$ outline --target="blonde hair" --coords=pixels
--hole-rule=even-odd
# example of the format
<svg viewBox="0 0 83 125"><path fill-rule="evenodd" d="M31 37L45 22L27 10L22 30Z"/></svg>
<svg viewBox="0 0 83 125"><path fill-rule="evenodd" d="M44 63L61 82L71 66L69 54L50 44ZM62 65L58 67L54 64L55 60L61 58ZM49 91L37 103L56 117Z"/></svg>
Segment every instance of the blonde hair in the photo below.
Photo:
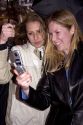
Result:
<svg viewBox="0 0 83 125"><path fill-rule="evenodd" d="M48 26L51 21L55 21L59 24L69 29L73 26L75 27L74 35L73 36L71 41L71 45L70 48L69 53L66 59L65 60L65 56L64 53L62 53L58 51L56 46L53 45L52 41L48 40L48 41L45 53L45 71L48 72L53 72L58 70L62 68L63 67L68 67L70 64L71 59L73 51L75 50L73 49L77 49L77 46L80 40L81 42L83 39L82 34L78 25L75 18L72 13L66 10L59 10L61 11L57 11L54 13L48 18L47 24Z"/></svg>
<svg viewBox="0 0 83 125"><path fill-rule="evenodd" d="M26 24L30 22L34 22L33 23L36 21L40 23L41 28L44 35L46 36L46 32L45 31L46 29L45 24L42 18L33 11L29 11L26 15L22 23L19 24L16 28L16 44L25 44L26 43L28 38L27 37ZM45 37L45 41L46 39L48 37Z"/></svg>

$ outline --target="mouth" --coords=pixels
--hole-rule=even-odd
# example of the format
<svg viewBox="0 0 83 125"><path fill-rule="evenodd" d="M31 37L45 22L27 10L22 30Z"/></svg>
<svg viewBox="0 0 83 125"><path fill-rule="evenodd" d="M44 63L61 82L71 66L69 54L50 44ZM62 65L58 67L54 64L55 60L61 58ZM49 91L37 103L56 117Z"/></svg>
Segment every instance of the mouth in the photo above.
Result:
<svg viewBox="0 0 83 125"><path fill-rule="evenodd" d="M56 45L55 43L56 47L60 47L61 45L61 43L56 43Z"/></svg>
<svg viewBox="0 0 83 125"><path fill-rule="evenodd" d="M36 45L41 45L42 42L38 41L38 42L33 43Z"/></svg>
<svg viewBox="0 0 83 125"><path fill-rule="evenodd" d="M41 42L36 42L33 44L37 47L40 47L42 45Z"/></svg>

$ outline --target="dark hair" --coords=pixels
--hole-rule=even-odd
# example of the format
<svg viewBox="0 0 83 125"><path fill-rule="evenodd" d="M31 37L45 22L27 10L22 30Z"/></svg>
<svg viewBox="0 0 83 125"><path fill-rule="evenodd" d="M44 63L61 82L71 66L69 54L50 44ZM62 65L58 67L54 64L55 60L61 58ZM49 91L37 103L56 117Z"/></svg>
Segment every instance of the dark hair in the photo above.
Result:
<svg viewBox="0 0 83 125"><path fill-rule="evenodd" d="M1 29L3 24L8 23L10 23L16 25L18 21L18 16L11 12L12 13L8 13L8 11L6 10L0 10L0 32L1 34ZM11 10L10 9L10 11L11 11Z"/></svg>

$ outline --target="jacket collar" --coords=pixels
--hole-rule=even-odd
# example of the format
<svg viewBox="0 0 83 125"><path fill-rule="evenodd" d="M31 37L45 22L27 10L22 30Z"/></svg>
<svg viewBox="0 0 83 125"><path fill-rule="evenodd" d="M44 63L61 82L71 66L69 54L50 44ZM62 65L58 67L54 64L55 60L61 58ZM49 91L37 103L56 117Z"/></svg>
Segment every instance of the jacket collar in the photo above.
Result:
<svg viewBox="0 0 83 125"><path fill-rule="evenodd" d="M83 61L83 42L79 42L77 49L78 50L74 50L74 51L71 62L69 69L68 78L70 79L68 79L70 84L73 85L74 85L80 80L83 75L83 67L82 69Z"/></svg>
<svg viewBox="0 0 83 125"><path fill-rule="evenodd" d="M81 40L78 44L78 48L77 49L80 54L83 54L83 42Z"/></svg>

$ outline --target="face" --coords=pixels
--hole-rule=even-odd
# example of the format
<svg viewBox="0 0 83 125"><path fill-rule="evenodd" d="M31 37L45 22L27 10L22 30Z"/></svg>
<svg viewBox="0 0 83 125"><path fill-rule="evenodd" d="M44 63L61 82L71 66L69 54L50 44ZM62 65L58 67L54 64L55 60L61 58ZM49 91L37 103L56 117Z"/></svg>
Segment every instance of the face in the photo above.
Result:
<svg viewBox="0 0 83 125"><path fill-rule="evenodd" d="M30 42L33 46L37 48L41 47L44 43L44 33L42 28L40 22L36 21L32 22L28 22L26 25L26 29L28 38Z"/></svg>
<svg viewBox="0 0 83 125"><path fill-rule="evenodd" d="M48 26L49 32L49 36L53 43L57 48L58 50L64 52L66 54L68 54L71 42L72 37L73 33L71 28L70 30L63 26L54 21L51 21Z"/></svg>

